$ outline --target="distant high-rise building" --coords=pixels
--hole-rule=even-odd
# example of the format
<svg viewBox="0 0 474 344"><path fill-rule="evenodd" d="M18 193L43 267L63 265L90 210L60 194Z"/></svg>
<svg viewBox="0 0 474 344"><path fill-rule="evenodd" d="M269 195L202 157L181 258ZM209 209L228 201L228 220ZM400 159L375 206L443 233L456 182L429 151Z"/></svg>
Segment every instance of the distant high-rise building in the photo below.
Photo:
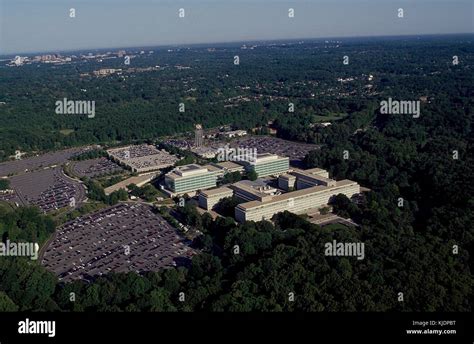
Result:
<svg viewBox="0 0 474 344"><path fill-rule="evenodd" d="M195 129L195 147L201 147L203 144L203 132L202 125L200 124L196 124Z"/></svg>

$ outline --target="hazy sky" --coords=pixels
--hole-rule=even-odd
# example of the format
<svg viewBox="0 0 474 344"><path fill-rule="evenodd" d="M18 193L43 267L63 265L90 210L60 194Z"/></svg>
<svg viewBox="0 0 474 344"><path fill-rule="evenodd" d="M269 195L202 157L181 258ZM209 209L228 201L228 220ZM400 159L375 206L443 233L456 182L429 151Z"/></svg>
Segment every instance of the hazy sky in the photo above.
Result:
<svg viewBox="0 0 474 344"><path fill-rule="evenodd" d="M256 0L97 0L0 0L0 55L12 53L135 46L237 41L270 39L396 35L474 32L474 0ZM76 18L69 18L69 8L76 8ZM178 18L178 8L185 8L185 18ZM295 8L295 18L288 18L288 8ZM397 18L397 8L404 8L404 18Z"/></svg>

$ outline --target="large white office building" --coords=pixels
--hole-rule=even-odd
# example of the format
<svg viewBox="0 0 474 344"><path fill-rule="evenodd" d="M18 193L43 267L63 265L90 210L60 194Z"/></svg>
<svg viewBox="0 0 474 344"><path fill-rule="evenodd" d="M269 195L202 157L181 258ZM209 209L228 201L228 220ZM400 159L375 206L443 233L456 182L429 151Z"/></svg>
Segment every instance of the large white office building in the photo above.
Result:
<svg viewBox="0 0 474 344"><path fill-rule="evenodd" d="M166 192L171 196L186 194L192 194L199 190L202 190L216 187L218 173L209 169L206 166L202 166L195 164L186 165L177 167L165 175L165 189L162 190Z"/></svg>
<svg viewBox="0 0 474 344"><path fill-rule="evenodd" d="M338 194L343 194L350 198L355 194L360 193L360 187L358 183L350 180L335 181L335 185L329 186L319 185L270 197L261 201L256 200L240 204L235 208L235 217L238 222L269 220L277 213L285 211L289 211L298 214L304 213L309 210L321 207L328 204L331 198Z"/></svg>
<svg viewBox="0 0 474 344"><path fill-rule="evenodd" d="M273 175L279 175L285 173L289 170L289 158L276 155L277 154L262 153L248 159L244 157L244 159L239 159L238 163L243 165L248 172L252 170L257 173L258 177L263 177Z"/></svg>

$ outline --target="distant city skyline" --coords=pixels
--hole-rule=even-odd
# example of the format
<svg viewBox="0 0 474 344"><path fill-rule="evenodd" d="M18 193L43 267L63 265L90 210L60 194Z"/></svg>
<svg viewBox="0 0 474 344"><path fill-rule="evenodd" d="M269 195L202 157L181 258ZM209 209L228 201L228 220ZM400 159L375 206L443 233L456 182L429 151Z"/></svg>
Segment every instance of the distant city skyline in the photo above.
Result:
<svg viewBox="0 0 474 344"><path fill-rule="evenodd" d="M77 0L68 4L58 0L0 0L0 55L96 49L110 49L124 47L143 47L253 41L357 37L474 33L474 6L471 0L397 0L335 0L331 1L279 0L196 0L176 1L142 0L127 2L123 0ZM75 18L70 18L70 8L75 8ZM184 8L184 18L179 17L179 8ZM403 19L398 16L398 8L403 8ZM289 8L294 8L294 17L289 17Z"/></svg>

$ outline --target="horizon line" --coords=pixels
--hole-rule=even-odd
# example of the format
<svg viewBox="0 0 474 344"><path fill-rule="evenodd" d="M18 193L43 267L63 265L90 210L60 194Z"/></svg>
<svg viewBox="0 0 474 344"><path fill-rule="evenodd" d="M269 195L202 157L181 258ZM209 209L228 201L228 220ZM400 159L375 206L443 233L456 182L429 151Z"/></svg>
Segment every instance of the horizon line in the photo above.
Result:
<svg viewBox="0 0 474 344"><path fill-rule="evenodd" d="M342 39L351 39L394 38L424 37L435 36L451 36L474 35L474 32L460 32L456 33L432 33L416 34L394 35L372 35L350 36L332 36L312 37L290 38L279 38L265 39L243 40L220 41L208 42L185 43L165 44L156 44L132 46L115 46L91 48L89 47L68 49L42 50L28 52L22 51L5 54L1 54L0 57L7 57L21 54L26 56L29 55L49 53L67 53L88 51L96 51L121 49L156 48L164 48L169 47L180 48L204 45L211 45L247 43L264 43L284 41L291 42L304 40L315 41L313 40Z"/></svg>

